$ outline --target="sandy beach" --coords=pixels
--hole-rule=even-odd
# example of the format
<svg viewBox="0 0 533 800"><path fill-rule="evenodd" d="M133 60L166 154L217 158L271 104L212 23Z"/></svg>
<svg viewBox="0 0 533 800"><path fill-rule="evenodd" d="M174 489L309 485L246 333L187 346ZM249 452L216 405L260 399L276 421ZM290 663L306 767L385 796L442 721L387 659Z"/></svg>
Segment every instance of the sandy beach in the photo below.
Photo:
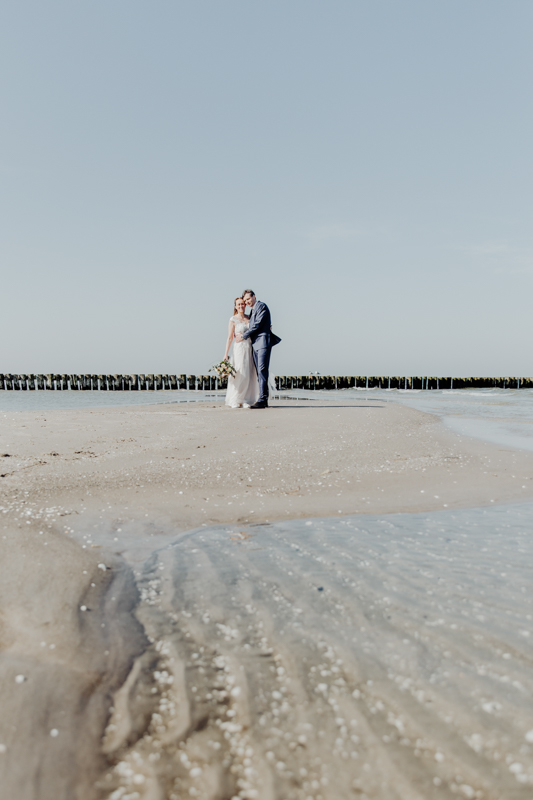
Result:
<svg viewBox="0 0 533 800"><path fill-rule="evenodd" d="M467 581L451 604L453 580L444 568L451 546L428 539L425 554L410 544L373 546L371 534L347 527L344 535L312 527L322 518L353 521L355 515L407 515L532 501L533 455L459 436L445 429L434 415L379 401L332 402L281 400L265 411L230 410L218 405L186 403L91 410L4 413L2 421L0 504L2 510L0 605L1 676L0 773L4 795L19 800L177 800L183 798L403 798L530 798L530 731L529 613L513 593L502 591L485 623L461 620L460 602L484 603L492 587L483 577L496 567L506 541L495 544L477 584ZM474 646L484 647L485 671L500 676L480 695L473 676ZM424 617L440 587L446 595L430 614L443 622L430 629ZM488 721L483 730L468 703L474 694ZM483 542L474 538L460 570L473 561ZM282 524L301 519L293 538ZM513 565L519 594L520 559Z"/></svg>

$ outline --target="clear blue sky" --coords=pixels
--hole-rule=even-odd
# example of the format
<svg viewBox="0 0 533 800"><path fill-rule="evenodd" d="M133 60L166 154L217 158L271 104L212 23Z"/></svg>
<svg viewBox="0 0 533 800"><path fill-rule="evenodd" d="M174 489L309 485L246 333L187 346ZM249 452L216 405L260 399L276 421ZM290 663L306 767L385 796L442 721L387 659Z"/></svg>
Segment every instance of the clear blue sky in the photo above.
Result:
<svg viewBox="0 0 533 800"><path fill-rule="evenodd" d="M284 340L272 353L275 373L532 375L532 163L533 3L529 0L417 0L223 0L90 0L7 0L0 11L0 190L2 289L0 317L0 372L202 372L222 357L233 298L248 286L270 306L276 331Z"/></svg>

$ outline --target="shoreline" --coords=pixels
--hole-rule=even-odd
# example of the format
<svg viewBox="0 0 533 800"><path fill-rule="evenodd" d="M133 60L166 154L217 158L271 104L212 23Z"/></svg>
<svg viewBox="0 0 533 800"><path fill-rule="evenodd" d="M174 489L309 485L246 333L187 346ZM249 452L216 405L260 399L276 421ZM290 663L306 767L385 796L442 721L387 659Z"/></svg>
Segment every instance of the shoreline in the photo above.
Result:
<svg viewBox="0 0 533 800"><path fill-rule="evenodd" d="M185 564L173 561L168 546L180 532L195 531L194 537L180 537L179 549L193 575L198 558L216 587L221 578L193 546L206 525L214 538L245 550L272 523L329 517L341 520L352 514L386 515L529 501L533 496L533 454L495 446L449 432L436 416L400 405L360 400L352 402L278 401L260 414L205 404L150 406L77 411L11 412L4 420L0 490L2 548L0 595L3 686L0 697L5 713L0 729L0 773L12 796L30 800L41 780L39 800L58 798L85 800L110 796L108 789L129 784L105 765L133 761L144 748L156 705L188 708L189 718L169 724L176 742L189 728L195 713L190 693L192 658L180 610L178 574ZM264 620L273 643L288 664L300 654L284 643L265 598ZM149 797L159 778L145 758L141 798ZM200 636L198 647L211 648L213 660L223 655L236 669L235 654ZM216 619L215 634L230 624L231 608L217 612L209 602L204 613ZM193 614L204 592L199 583L182 608ZM174 676L175 690L154 676L166 671ZM61 695L53 688L59 679L66 688ZM260 762L259 771L269 776L268 762ZM250 712L236 707L236 713L250 719ZM216 769L210 781L224 783ZM188 634L197 640L199 629L193 627ZM13 728L12 718L26 720ZM289 583L275 591L290 592Z"/></svg>
<svg viewBox="0 0 533 800"><path fill-rule="evenodd" d="M78 514L101 517L99 506L109 504L123 523L146 514L153 520L163 516L179 532L210 524L361 513L388 513L478 506L533 499L533 453L493 444L451 431L437 416L396 403L356 401L277 401L260 413L209 404L135 406L75 411L11 412L4 419L1 461L0 502L7 508L27 496L34 507L69 506Z"/></svg>

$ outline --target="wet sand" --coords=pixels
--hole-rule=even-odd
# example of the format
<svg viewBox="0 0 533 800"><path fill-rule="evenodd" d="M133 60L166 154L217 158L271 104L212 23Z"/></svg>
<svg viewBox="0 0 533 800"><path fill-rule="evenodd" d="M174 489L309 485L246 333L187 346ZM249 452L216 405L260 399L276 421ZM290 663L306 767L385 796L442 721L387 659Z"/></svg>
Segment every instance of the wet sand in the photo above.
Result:
<svg viewBox="0 0 533 800"><path fill-rule="evenodd" d="M502 629L495 635L478 622L456 634L460 602L479 603L467 577L458 601L443 609L430 639L423 617L437 583L448 584L449 541L426 537L428 563L440 569L421 576L417 555L406 540L394 552L374 550L364 524L358 532L346 515L427 512L532 499L533 455L467 439L445 430L435 417L392 404L368 401L322 405L315 402L281 401L261 412L189 404L84 411L10 412L2 418L0 631L1 657L0 779L8 795L21 800L63 798L242 798L437 797L529 798L527 724L518 699L508 707L501 699L515 681L531 696L525 677L528 636L509 644ZM475 728L462 700L478 685L472 676L454 692L452 684L473 670L472 636L488 637L484 668L494 672L505 652L518 663L478 701L506 718L492 738ZM480 541L473 539L466 560L489 596L497 561L475 564ZM502 619L518 611L504 595L497 610ZM310 518L337 517L336 529L327 531ZM384 598L397 609L385 623ZM394 690L395 674L412 683ZM300 520L300 528L283 528L282 520ZM386 653L403 661L395 673ZM393 565L395 590L389 586L388 564ZM341 519L348 533L338 539Z"/></svg>

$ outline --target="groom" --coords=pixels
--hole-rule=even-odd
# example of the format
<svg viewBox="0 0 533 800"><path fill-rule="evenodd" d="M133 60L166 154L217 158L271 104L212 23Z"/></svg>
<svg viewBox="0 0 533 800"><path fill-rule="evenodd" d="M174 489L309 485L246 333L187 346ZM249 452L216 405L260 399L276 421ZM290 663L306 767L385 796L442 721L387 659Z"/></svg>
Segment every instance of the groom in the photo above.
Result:
<svg viewBox="0 0 533 800"><path fill-rule="evenodd" d="M252 344L252 351L259 382L259 397L256 403L251 406L252 409L268 408L268 388L269 366L271 350L271 321L270 312L266 304L257 300L254 291L248 289L243 292L243 298L247 306L252 309L249 327L243 335L237 334L235 338L238 343L250 337Z"/></svg>

